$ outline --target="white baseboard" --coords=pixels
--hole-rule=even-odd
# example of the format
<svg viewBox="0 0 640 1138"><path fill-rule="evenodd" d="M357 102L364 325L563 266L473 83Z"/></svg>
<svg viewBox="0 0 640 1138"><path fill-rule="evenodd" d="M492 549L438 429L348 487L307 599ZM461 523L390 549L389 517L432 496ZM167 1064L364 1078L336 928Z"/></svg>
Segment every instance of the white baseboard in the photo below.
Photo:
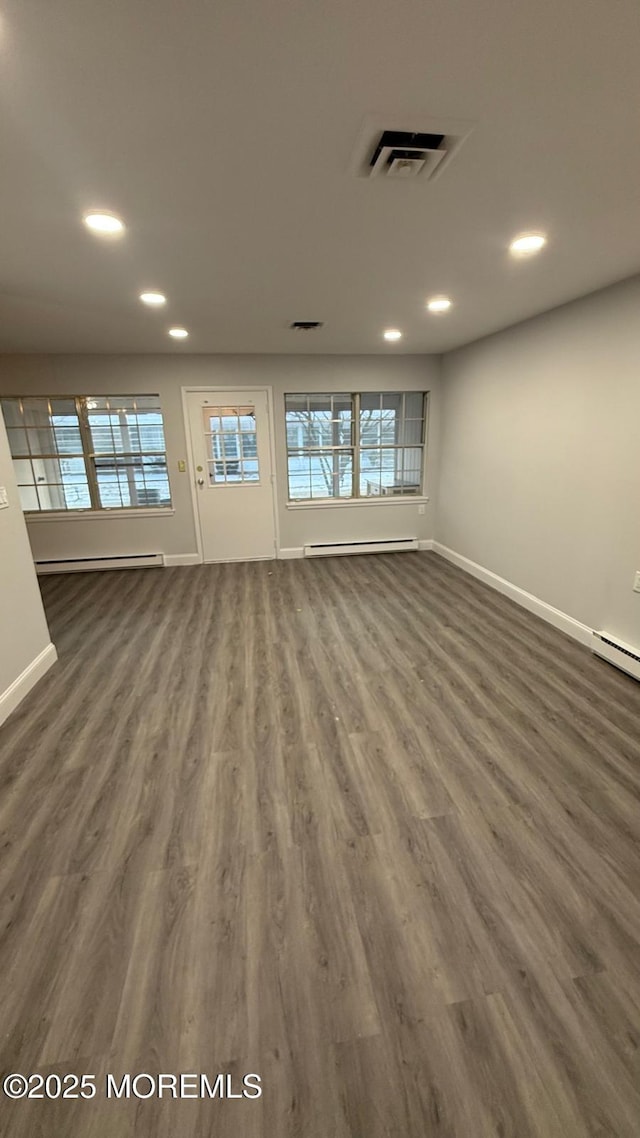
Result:
<svg viewBox="0 0 640 1138"><path fill-rule="evenodd" d="M50 643L23 671L17 678L0 696L0 723L1 725L18 706L27 694L57 660L57 653L54 645Z"/></svg>
<svg viewBox="0 0 640 1138"><path fill-rule="evenodd" d="M277 559L293 559L302 558L304 555L303 547L292 547L288 548L279 548L277 555Z"/></svg>
<svg viewBox="0 0 640 1138"><path fill-rule="evenodd" d="M433 550L434 546L434 539L420 539L418 543L418 547L420 551L429 551Z"/></svg>
<svg viewBox="0 0 640 1138"><path fill-rule="evenodd" d="M201 559L198 553L187 553L185 554L180 554L170 555L164 554L163 557L165 567L201 564Z"/></svg>
<svg viewBox="0 0 640 1138"><path fill-rule="evenodd" d="M494 589L508 597L524 608L533 613L587 647L591 647L592 643L593 630L584 624L562 611L555 608L542 600L480 565L435 541L433 545L433 551Z"/></svg>

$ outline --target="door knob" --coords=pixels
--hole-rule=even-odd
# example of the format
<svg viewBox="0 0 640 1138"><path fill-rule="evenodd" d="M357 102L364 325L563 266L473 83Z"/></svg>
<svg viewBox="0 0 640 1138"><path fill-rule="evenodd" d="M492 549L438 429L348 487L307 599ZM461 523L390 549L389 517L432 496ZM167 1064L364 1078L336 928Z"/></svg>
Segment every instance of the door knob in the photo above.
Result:
<svg viewBox="0 0 640 1138"><path fill-rule="evenodd" d="M197 482L199 486L203 486L204 484L204 479L201 477L197 479Z"/></svg>

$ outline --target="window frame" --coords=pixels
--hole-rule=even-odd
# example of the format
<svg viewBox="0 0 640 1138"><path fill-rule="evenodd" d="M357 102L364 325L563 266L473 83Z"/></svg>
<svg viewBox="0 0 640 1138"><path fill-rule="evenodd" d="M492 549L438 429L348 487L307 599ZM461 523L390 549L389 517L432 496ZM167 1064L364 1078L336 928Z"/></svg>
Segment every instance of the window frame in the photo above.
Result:
<svg viewBox="0 0 640 1138"><path fill-rule="evenodd" d="M114 518L168 515L175 514L166 448L165 423L159 392L137 392L139 393L87 394L80 395L33 393L28 395L9 393L0 395L0 402L12 400L20 404L21 426L6 425L8 436L13 429L26 431L39 428L26 422L25 409L31 401L47 401L49 409L49 423L41 429L54 430L52 403L73 402L78 423L81 451L68 455L57 453L34 454L31 449L31 442L27 433L28 454L22 455L11 455L12 465L21 459L31 462L34 458L46 461L59 461L65 457L79 459L83 462L90 504L86 506L56 507L51 509L22 509L27 521L76 520L91 518ZM133 402L134 407L121 409L137 415L147 410L160 416L165 450L139 450L124 452L102 452L97 450L92 436L89 418L92 411L90 404L92 400L104 400L108 404L126 400ZM101 501L98 464L113 457L115 470L125 460L138 460L143 468L145 458L154 455L164 460L169 491L169 501L159 505L103 505ZM136 400L157 399L157 408L137 408ZM113 412L110 406L103 412L109 419Z"/></svg>
<svg viewBox="0 0 640 1138"><path fill-rule="evenodd" d="M284 393L285 474L287 483L287 508L294 510L360 507L417 504L423 504L429 501L427 490L428 431L429 427L430 393L429 389L416 389L406 388L396 391L386 389L369 389L357 391L289 391ZM290 496L289 468L289 457L293 452L311 453L319 448L289 446L287 435L287 400L291 397L317 398L323 396L341 396L350 398L352 411L351 432L351 444L332 449L351 450L353 456L352 465L352 494L348 496L295 498ZM422 395L422 435L420 443L361 445L361 401L363 396L401 396ZM411 493L368 495L360 494L361 456L364 450L399 450L420 448L421 454L419 490Z"/></svg>

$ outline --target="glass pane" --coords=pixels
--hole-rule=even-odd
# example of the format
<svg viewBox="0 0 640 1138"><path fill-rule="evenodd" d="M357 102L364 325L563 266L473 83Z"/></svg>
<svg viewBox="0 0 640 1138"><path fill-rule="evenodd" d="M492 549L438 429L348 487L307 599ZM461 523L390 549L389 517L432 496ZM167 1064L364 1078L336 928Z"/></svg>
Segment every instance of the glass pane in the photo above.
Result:
<svg viewBox="0 0 640 1138"><path fill-rule="evenodd" d="M160 400L158 395L144 395L135 397L135 405L138 410L153 409L160 411Z"/></svg>
<svg viewBox="0 0 640 1138"><path fill-rule="evenodd" d="M50 420L49 403L48 398L32 398L31 397L23 399L23 420L26 426L47 426Z"/></svg>
<svg viewBox="0 0 640 1138"><path fill-rule="evenodd" d="M141 434L137 417L130 415L125 416L121 415L119 425L119 440L123 452L128 453L135 453L144 450L154 449L153 443L141 438ZM163 450L164 446L162 441L157 449ZM142 425L142 433L144 436L144 422Z"/></svg>
<svg viewBox="0 0 640 1138"><path fill-rule="evenodd" d="M298 452L288 455L288 471L289 499L311 499L311 460L308 454L303 452Z"/></svg>
<svg viewBox="0 0 640 1138"><path fill-rule="evenodd" d="M424 395L420 392L409 392L405 394L405 417L409 419L419 419L423 417L424 405Z"/></svg>
<svg viewBox="0 0 640 1138"><path fill-rule="evenodd" d="M309 454L310 462L311 488L310 498L327 498L348 497L352 496L352 451L316 451Z"/></svg>
<svg viewBox="0 0 640 1138"><path fill-rule="evenodd" d="M79 457L65 457L60 459L59 464L63 476L61 481L65 482L69 479L76 481L79 479L86 481L86 472L84 459Z"/></svg>
<svg viewBox="0 0 640 1138"><path fill-rule="evenodd" d="M116 481L112 478L107 478L101 474L97 475L100 504L105 508L118 508L130 505L130 499L126 490L123 498L120 482Z"/></svg>
<svg viewBox="0 0 640 1138"><path fill-rule="evenodd" d="M66 424L59 418L57 417L53 420L54 424L54 438L58 453L63 454L82 454L82 442L79 427L72 422Z"/></svg>
<svg viewBox="0 0 640 1138"><path fill-rule="evenodd" d="M89 488L85 478L84 482L79 478L70 483L65 480L64 492L67 509L87 509L91 508L91 502Z"/></svg>
<svg viewBox="0 0 640 1138"><path fill-rule="evenodd" d="M50 399L51 413L54 418L60 416L65 418L70 417L76 422L78 418L74 399Z"/></svg>
<svg viewBox="0 0 640 1138"><path fill-rule="evenodd" d="M382 397L381 393L366 392L361 394L360 401L361 412L370 411L380 412L382 405Z"/></svg>
<svg viewBox="0 0 640 1138"><path fill-rule="evenodd" d="M16 479L19 485L28 485L33 484L35 480L32 469L31 462L27 459L18 459L13 461L13 466Z"/></svg>
<svg viewBox="0 0 640 1138"><path fill-rule="evenodd" d="M308 411L309 407L309 398L307 394L289 394L285 396L285 408L286 412L293 412Z"/></svg>
<svg viewBox="0 0 640 1138"><path fill-rule="evenodd" d="M22 425L22 417L20 407L20 401L17 399L3 399L0 401L6 426L9 427L13 426L17 427Z"/></svg>
<svg viewBox="0 0 640 1138"><path fill-rule="evenodd" d="M364 497L375 496L379 496L383 494L383 472L380 470L371 469L364 473L361 472L360 481L360 495Z"/></svg>
<svg viewBox="0 0 640 1138"><path fill-rule="evenodd" d="M19 492L22 508L24 510L39 510L39 506L37 494L35 487L29 486L19 486Z"/></svg>
<svg viewBox="0 0 640 1138"><path fill-rule="evenodd" d="M366 497L387 494L396 482L401 469L398 465L401 452L395 449L379 449L369 448L361 451L360 466L360 494Z"/></svg>
<svg viewBox="0 0 640 1138"><path fill-rule="evenodd" d="M310 394L308 398L309 400L309 410L313 413L325 413L330 419L332 407L332 397L328 394Z"/></svg>
<svg viewBox="0 0 640 1138"><path fill-rule="evenodd" d="M246 432L241 435L241 453L244 458L253 458L257 457L257 436L255 432Z"/></svg>
<svg viewBox="0 0 640 1138"><path fill-rule="evenodd" d="M145 457L142 471L136 475L136 481L138 505L152 505L163 506L170 505L170 492L168 476L165 462L150 461Z"/></svg>
<svg viewBox="0 0 640 1138"><path fill-rule="evenodd" d="M111 395L104 400L106 404L111 411L117 413L123 411L134 411L136 404L135 398L131 396L119 395Z"/></svg>
<svg viewBox="0 0 640 1138"><path fill-rule="evenodd" d="M382 393L381 398L381 406L383 410L390 410L400 414L402 409L402 392L391 392L389 393Z"/></svg>
<svg viewBox="0 0 640 1138"><path fill-rule="evenodd" d="M313 411L297 413L293 412L287 414L287 430L288 446L293 447L325 448L331 446L349 446L351 442L351 417L350 410L340 413L337 418L331 418L331 411Z"/></svg>
<svg viewBox="0 0 640 1138"><path fill-rule="evenodd" d="M113 453L116 448L116 444L111 427L111 417L107 415L90 413L88 417L91 439L91 443L95 453Z"/></svg>
<svg viewBox="0 0 640 1138"><path fill-rule="evenodd" d="M27 431L28 442L32 454L37 455L55 455L57 451L55 433L51 427L43 426L37 429L31 429Z"/></svg>
<svg viewBox="0 0 640 1138"><path fill-rule="evenodd" d="M62 483L63 479L61 469L61 462L57 459L47 459L34 457L32 464L36 483Z"/></svg>
<svg viewBox="0 0 640 1138"><path fill-rule="evenodd" d="M338 394L333 396L333 417L340 419L344 416L351 417L353 404L353 399L351 395Z"/></svg>
<svg viewBox="0 0 640 1138"><path fill-rule="evenodd" d="M403 452L402 484L403 492L418 492L420 488L422 467L422 448L415 447L413 448L405 448Z"/></svg>
<svg viewBox="0 0 640 1138"><path fill-rule="evenodd" d="M12 456L23 456L29 454L29 450L26 436L26 432L22 429L8 429L7 433L9 441L10 449Z"/></svg>
<svg viewBox="0 0 640 1138"><path fill-rule="evenodd" d="M254 459L245 459L242 464L242 477L244 481L259 481L258 461Z"/></svg>
<svg viewBox="0 0 640 1138"><path fill-rule="evenodd" d="M158 414L150 413L137 416L137 425L140 442L140 449L144 451L153 451L164 452L166 448L164 430L162 416Z"/></svg>
<svg viewBox="0 0 640 1138"><path fill-rule="evenodd" d="M66 509L66 504L63 485L38 485L37 490L41 510L62 510Z"/></svg>
<svg viewBox="0 0 640 1138"><path fill-rule="evenodd" d="M360 442L362 447L388 445L395 445L397 441L399 408L401 408L402 395L394 395L390 397L383 394L363 394L361 398L360 429Z"/></svg>

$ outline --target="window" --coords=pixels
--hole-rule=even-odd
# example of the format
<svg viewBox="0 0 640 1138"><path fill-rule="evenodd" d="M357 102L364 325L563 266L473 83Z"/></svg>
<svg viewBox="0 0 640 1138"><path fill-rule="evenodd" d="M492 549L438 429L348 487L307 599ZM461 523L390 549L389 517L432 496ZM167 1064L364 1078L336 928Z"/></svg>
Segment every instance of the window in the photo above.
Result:
<svg viewBox="0 0 640 1138"><path fill-rule="evenodd" d="M23 510L29 512L114 509L171 506L166 457L163 421L157 394L140 396L40 397L2 398L1 402Z"/></svg>
<svg viewBox="0 0 640 1138"><path fill-rule="evenodd" d="M425 438L426 394L421 392L367 393L355 394L291 394L285 396L289 500L344 499L416 495L422 493Z"/></svg>
<svg viewBox="0 0 640 1138"><path fill-rule="evenodd" d="M203 410L205 440L210 484L223 484L259 481L255 411L254 406L207 406Z"/></svg>

